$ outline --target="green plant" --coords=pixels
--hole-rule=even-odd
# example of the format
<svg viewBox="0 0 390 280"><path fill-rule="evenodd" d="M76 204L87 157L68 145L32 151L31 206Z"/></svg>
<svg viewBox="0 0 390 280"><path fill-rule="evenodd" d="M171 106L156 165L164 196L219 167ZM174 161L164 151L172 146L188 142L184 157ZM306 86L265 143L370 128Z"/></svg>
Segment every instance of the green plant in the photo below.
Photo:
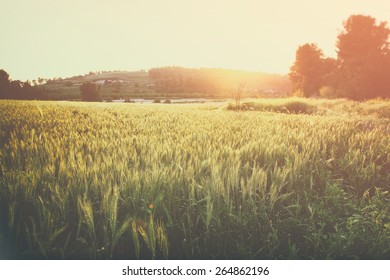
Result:
<svg viewBox="0 0 390 280"><path fill-rule="evenodd" d="M4 258L89 259L221 259L242 258L246 259L329 258L389 258L389 212L388 175L389 119L374 112L388 107L388 101L373 101L361 103L344 100L297 100L316 110L302 115L301 105L291 105L298 113L290 114L282 108L296 99L254 100L246 105L252 109L233 112L226 110L216 110L207 103L184 106L165 106L146 104L129 104L70 102L32 102L0 101L0 244Z"/></svg>

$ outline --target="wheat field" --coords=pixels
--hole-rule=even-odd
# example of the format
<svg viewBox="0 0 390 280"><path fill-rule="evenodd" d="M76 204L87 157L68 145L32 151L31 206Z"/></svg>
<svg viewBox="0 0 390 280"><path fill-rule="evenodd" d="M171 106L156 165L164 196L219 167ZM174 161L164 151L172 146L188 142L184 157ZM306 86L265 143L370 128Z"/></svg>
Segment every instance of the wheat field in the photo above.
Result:
<svg viewBox="0 0 390 280"><path fill-rule="evenodd" d="M0 258L10 259L377 259L390 258L390 104L389 100L360 103L343 100L299 100L299 107L310 110L293 110L280 100L262 102L247 103L246 110L231 110L234 106L206 104L130 104L24 101L0 101Z"/></svg>

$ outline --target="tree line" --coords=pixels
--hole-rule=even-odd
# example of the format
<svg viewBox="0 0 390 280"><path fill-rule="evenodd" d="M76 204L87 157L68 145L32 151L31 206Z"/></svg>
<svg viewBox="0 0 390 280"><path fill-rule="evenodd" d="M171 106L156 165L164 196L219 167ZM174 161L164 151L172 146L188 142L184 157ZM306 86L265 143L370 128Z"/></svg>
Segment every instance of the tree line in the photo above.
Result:
<svg viewBox="0 0 390 280"><path fill-rule="evenodd" d="M187 68L172 66L174 67L166 67L154 68L149 70L149 76L154 82L156 92L163 93L205 93L211 95L225 95L231 92L235 92L240 84L243 84L246 90L258 91L261 90L271 90L279 92L285 92L289 90L289 83L287 77L281 75L256 72L234 70L213 68Z"/></svg>
<svg viewBox="0 0 390 280"><path fill-rule="evenodd" d="M352 15L343 24L344 30L338 35L336 44L337 58L329 58L324 56L322 51L315 43L309 43L299 46L296 52L296 60L290 69L289 78L292 83L295 94L306 97L317 96L332 98L340 97L357 100L361 100L373 98L390 98L390 47L389 40L390 30L385 22L376 23L376 19L370 16L358 15Z"/></svg>
<svg viewBox="0 0 390 280"><path fill-rule="evenodd" d="M168 67L154 68L149 70L149 76L154 82L156 92L163 93L192 93L196 92L209 93L216 93L218 88L217 81L210 76L207 72L199 69L194 69L172 66L174 67Z"/></svg>
<svg viewBox="0 0 390 280"><path fill-rule="evenodd" d="M41 99L45 99L45 90L42 88L36 86L28 81L23 82L19 80L12 80L7 72L3 70L0 70L0 99L15 99L26 100Z"/></svg>

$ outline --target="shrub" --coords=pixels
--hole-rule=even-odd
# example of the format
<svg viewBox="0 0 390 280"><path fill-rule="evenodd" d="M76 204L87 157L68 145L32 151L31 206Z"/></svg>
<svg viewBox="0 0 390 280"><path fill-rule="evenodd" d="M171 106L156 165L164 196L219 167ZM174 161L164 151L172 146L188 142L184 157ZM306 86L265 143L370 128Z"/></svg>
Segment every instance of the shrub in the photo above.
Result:
<svg viewBox="0 0 390 280"><path fill-rule="evenodd" d="M245 111L249 110L260 111L265 111L282 113L297 114L312 114L316 112L316 106L308 103L299 99L288 99L284 100L271 103L266 101L260 102L245 102L240 107L230 103L227 107L228 110L241 110Z"/></svg>
<svg viewBox="0 0 390 280"><path fill-rule="evenodd" d="M310 114L314 113L315 109L315 106L302 101L296 100L292 100L294 101L289 101L284 104L283 107L288 112L286 113L301 114Z"/></svg>
<svg viewBox="0 0 390 280"><path fill-rule="evenodd" d="M83 101L102 101L102 98L100 94L100 87L94 83L86 82L80 86L80 94Z"/></svg>

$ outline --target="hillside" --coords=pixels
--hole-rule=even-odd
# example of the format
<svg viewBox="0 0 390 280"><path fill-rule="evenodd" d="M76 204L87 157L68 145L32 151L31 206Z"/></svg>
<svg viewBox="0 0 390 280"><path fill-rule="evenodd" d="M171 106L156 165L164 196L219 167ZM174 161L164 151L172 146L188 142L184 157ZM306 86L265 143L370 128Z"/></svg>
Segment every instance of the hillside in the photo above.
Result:
<svg viewBox="0 0 390 280"><path fill-rule="evenodd" d="M143 70L139 71L111 71L89 72L88 74L75 76L68 78L60 78L47 80L46 84L39 86L46 90L45 98L53 100L72 100L80 98L79 91L80 85L86 82L91 82L100 85L101 89L101 93L104 99L122 99L143 98L147 99L166 98L229 98L233 97L241 83L243 82L242 97L276 97L285 96L289 90L289 82L287 76L257 72L253 72L221 69L207 69L205 68L197 69L177 67L164 67L152 69L148 71ZM158 73L160 75L154 75L150 73Z"/></svg>
<svg viewBox="0 0 390 280"><path fill-rule="evenodd" d="M149 77L148 72L144 71L105 71L103 72L89 72L88 74L75 76L69 78L48 80L46 84L41 86L47 90L47 98L50 99L60 100L67 99L80 99L80 93L79 86L86 82L98 83L101 87L101 92L104 98L111 98L115 99L119 98L142 97L140 96L154 98L154 90L152 82Z"/></svg>

